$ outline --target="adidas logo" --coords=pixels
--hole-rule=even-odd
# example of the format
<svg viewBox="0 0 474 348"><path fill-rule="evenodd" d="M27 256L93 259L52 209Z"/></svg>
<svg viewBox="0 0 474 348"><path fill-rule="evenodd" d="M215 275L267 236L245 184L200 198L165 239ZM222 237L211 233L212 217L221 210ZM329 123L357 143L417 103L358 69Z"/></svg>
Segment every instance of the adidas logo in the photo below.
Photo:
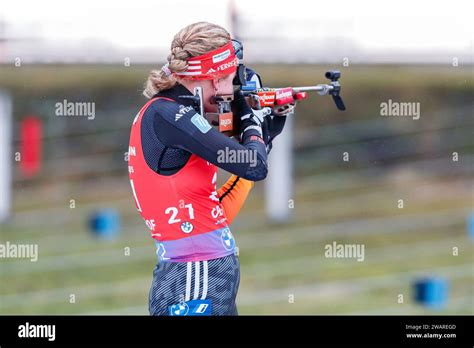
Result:
<svg viewBox="0 0 474 348"><path fill-rule="evenodd" d="M188 112L189 112L194 109L190 106L185 107L184 105L181 105L180 104L178 113L175 114L175 121L178 121L182 116Z"/></svg>

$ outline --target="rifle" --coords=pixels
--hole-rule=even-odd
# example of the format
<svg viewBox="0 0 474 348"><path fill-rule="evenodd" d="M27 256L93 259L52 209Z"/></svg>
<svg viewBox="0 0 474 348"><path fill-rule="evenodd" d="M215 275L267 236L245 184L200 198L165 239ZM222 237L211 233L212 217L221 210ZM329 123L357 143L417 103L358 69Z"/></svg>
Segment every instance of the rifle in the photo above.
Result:
<svg viewBox="0 0 474 348"><path fill-rule="evenodd" d="M308 92L315 91L320 95L331 95L338 109L342 111L346 110L340 94L341 87L339 81L341 74L339 71L327 71L324 76L332 81L328 84L320 84L312 86L277 88L256 88L254 81L247 81L241 88L244 96L249 97L249 103L253 109L260 109L264 107L270 107L288 104L308 98Z"/></svg>
<svg viewBox="0 0 474 348"><path fill-rule="evenodd" d="M277 88L256 88L256 83L253 81L246 81L246 76L239 65L238 73L234 82L235 85L239 86L244 96L248 98L249 105L254 109L259 110L265 107L271 107L293 103L308 98L308 92L316 91L320 95L331 95L338 109L342 111L346 109L343 101L340 95L341 86L338 80L341 76L340 71L327 71L324 76L331 81L327 84L320 84L312 86ZM213 103L217 104L218 108L218 113L204 113L202 99L202 91L201 87L196 87L193 96L180 96L180 98L191 99L196 110L207 119L210 124L215 127L221 132L231 137L238 135L240 119L232 114L232 104L233 96L217 96L213 97Z"/></svg>

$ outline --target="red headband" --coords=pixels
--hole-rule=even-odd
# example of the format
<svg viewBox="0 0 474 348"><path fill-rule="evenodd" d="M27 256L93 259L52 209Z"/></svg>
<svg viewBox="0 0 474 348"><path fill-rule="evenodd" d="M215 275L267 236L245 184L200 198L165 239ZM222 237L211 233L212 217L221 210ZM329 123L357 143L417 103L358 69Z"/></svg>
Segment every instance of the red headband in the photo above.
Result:
<svg viewBox="0 0 474 348"><path fill-rule="evenodd" d="M231 40L226 45L200 56L192 57L187 61L188 67L186 71L182 72L176 72L175 74L184 78L201 80L202 79L209 79L218 78L225 75L228 75L236 71L238 64L238 57L237 59Z"/></svg>

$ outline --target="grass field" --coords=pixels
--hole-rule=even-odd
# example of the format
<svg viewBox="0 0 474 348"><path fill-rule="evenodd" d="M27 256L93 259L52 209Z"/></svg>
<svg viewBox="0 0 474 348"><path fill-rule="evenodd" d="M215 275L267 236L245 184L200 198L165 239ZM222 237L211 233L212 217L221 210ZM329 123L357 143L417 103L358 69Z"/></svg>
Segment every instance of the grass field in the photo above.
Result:
<svg viewBox="0 0 474 348"><path fill-rule="evenodd" d="M349 313L454 313L469 314L473 312L473 244L467 237L464 219L472 203L472 197L469 193L470 182L466 179L432 178L428 181L418 178L400 187L389 181L372 186L369 180L348 172L343 175L354 187L341 189L324 185L327 174L308 176L297 182L293 222L287 225L272 225L267 222L262 211L261 188L257 187L246 208L232 227L240 248L242 274L239 302L241 314L326 314ZM28 227L34 208L21 212L18 206L18 219L25 222L24 226L2 228L2 240L20 243L38 243L40 253L39 262L2 260L1 285L1 310L2 314L35 313L122 313L137 314L146 313L146 299L155 260L153 244L129 199L128 187L117 182L114 200L80 201L76 209L70 210L67 204L54 206L49 214L65 218L59 227L43 228ZM423 275L445 276L450 282L450 297L446 309L431 312L416 305L411 300L413 279ZM120 237L113 241L97 241L83 225L88 212L105 204L121 211L124 227ZM365 259L362 263L352 259L332 259L324 257L324 245L333 241L340 243L364 243ZM395 197L407 196L407 208L397 209ZM442 203L432 198L440 194L440 188L444 188ZM398 294L404 294L404 304L397 304ZM452 247L459 247L459 256L453 256ZM125 247L131 247L130 257L124 255ZM69 303L71 293L75 295L75 304ZM289 295L294 296L294 303L289 303Z"/></svg>

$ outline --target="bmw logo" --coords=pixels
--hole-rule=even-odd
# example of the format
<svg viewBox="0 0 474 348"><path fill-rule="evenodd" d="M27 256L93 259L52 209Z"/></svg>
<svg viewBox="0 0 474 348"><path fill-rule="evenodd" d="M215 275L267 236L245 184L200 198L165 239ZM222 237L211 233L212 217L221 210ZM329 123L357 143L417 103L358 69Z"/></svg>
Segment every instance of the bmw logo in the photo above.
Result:
<svg viewBox="0 0 474 348"><path fill-rule="evenodd" d="M181 228L182 232L187 233L191 233L193 229L193 227L192 223L188 222L184 222L181 224Z"/></svg>
<svg viewBox="0 0 474 348"><path fill-rule="evenodd" d="M185 316L188 314L189 308L187 304L185 303L180 303L172 306L171 307L170 312L171 316Z"/></svg>
<svg viewBox="0 0 474 348"><path fill-rule="evenodd" d="M232 250L235 246L235 241L229 228L225 228L222 230L221 237L222 243L225 249L228 250Z"/></svg>

